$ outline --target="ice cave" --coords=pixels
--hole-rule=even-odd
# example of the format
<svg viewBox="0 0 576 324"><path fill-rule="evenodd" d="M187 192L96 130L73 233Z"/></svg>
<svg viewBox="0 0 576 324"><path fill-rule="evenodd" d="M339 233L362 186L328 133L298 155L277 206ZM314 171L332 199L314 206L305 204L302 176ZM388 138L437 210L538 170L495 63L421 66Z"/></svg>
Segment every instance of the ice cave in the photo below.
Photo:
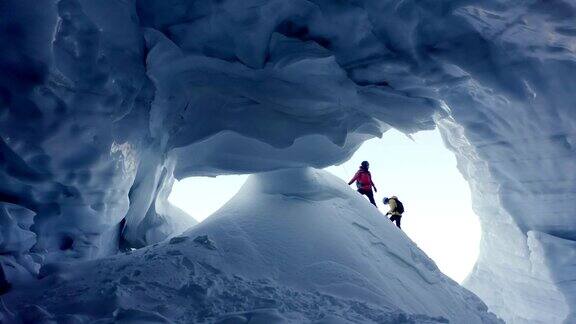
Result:
<svg viewBox="0 0 576 324"><path fill-rule="evenodd" d="M576 323L576 3L570 0L162 0L2 0L0 8L0 323ZM343 181L320 169L347 161L363 142L394 129L407 134L438 128L471 189L474 209L482 228L480 255L473 270L462 286L445 276L424 252ZM175 178L251 173L238 194L200 225L167 201Z"/></svg>

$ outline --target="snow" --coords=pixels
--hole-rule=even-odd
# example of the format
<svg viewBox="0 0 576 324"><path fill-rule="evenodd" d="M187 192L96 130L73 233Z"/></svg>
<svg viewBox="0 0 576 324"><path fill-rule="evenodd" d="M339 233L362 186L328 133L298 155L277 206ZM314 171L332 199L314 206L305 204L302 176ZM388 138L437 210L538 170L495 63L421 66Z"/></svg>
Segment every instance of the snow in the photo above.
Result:
<svg viewBox="0 0 576 324"><path fill-rule="evenodd" d="M101 260L62 266L64 270L45 274L37 286L25 288L26 293L7 295L6 306L15 317L26 316L29 308L43 309L46 318L59 320L66 316L86 319L119 319L205 323L243 323L248 319L268 323L284 322L303 323L393 323L404 322L431 323L459 322L476 323L500 323L478 298L441 273L433 262L401 231L340 179L322 170L298 168L252 175L237 195L215 214L182 235L153 246Z"/></svg>
<svg viewBox="0 0 576 324"><path fill-rule="evenodd" d="M475 209L483 229L480 257L467 284L501 317L511 323L559 321L574 318L574 273L562 256L571 254L576 230L574 219L576 172L576 116L575 4L567 1L417 1L231 0L212 2L180 0L98 1L76 0L5 0L0 3L0 133L0 188L2 236L0 262L4 279L17 288L55 263L102 259L126 249L143 247L176 236L194 222L166 201L174 178L207 175L253 173L308 166L320 168L346 161L365 139L380 136L391 127L407 133L439 127L447 145L457 156L459 169L470 184ZM535 276L532 269L547 269ZM38 307L29 314L44 314Z"/></svg>

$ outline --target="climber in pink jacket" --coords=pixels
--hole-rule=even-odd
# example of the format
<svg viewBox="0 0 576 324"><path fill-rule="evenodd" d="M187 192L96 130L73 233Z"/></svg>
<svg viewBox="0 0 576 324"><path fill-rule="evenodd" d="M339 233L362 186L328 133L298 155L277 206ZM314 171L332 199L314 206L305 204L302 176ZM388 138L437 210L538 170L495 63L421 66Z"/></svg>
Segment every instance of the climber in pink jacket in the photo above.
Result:
<svg viewBox="0 0 576 324"><path fill-rule="evenodd" d="M348 183L350 186L355 180L358 190L358 192L363 195L366 195L371 203L376 206L373 193L371 188L374 188L374 192L377 192L377 189L373 181L372 182L371 173L367 170L369 169L369 165L368 161L363 161L360 166L359 169L354 176Z"/></svg>

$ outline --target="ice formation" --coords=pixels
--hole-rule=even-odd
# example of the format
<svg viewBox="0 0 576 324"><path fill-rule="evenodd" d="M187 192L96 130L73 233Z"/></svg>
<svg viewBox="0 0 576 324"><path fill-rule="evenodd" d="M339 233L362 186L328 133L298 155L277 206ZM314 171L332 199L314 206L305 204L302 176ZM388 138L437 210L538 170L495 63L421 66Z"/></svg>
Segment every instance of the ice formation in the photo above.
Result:
<svg viewBox="0 0 576 324"><path fill-rule="evenodd" d="M192 224L190 218L166 201L174 177L258 172L310 166L323 167L346 160L362 142L393 127L408 133L439 126L448 147L456 153L461 171L472 187L475 208L483 227L481 256L466 285L482 298L494 312L510 323L576 321L574 245L576 226L572 216L575 208L576 50L576 4L564 0L488 1L381 1L232 0L216 1L168 0L98 1L78 0L5 0L0 3L0 126L0 290L28 282L55 262L98 259L125 249L144 247L172 237ZM120 256L102 262L123 262Z"/></svg>

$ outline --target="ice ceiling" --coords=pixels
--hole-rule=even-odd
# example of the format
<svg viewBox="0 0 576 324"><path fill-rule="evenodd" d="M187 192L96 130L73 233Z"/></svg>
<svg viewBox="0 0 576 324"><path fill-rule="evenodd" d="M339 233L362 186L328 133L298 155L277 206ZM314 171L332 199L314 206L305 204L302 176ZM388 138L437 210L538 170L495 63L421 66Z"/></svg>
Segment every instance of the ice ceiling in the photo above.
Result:
<svg viewBox="0 0 576 324"><path fill-rule="evenodd" d="M481 220L483 235L480 259L466 285L486 301L492 311L510 322L576 320L572 308L576 303L576 149L576 4L572 1L410 1L333 1L264 0L222 1L146 0L139 1L7 0L0 3L0 152L0 259L5 280L14 284L31 279L43 264L54 261L98 258L128 247L140 247L163 240L191 224L191 218L166 202L174 177L256 172L301 166L324 167L347 159L364 140L381 134L391 127L409 133L438 126L449 148L456 154L460 169L472 187L475 210Z"/></svg>

